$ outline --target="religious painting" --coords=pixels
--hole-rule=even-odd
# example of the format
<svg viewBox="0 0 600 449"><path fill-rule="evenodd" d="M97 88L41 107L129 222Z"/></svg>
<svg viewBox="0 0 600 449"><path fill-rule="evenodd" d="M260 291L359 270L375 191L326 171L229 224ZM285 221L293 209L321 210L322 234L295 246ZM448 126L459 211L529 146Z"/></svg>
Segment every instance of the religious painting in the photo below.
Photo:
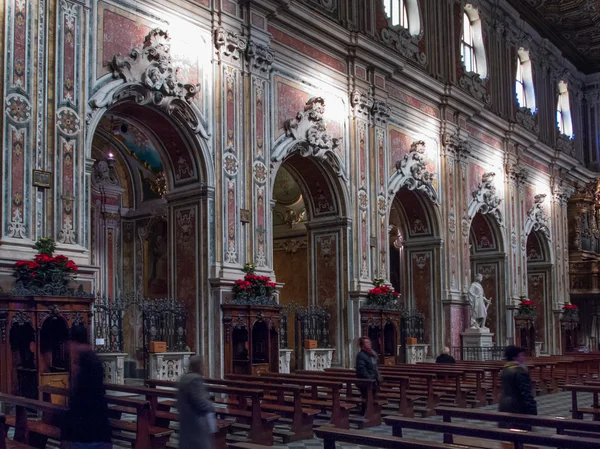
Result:
<svg viewBox="0 0 600 449"><path fill-rule="evenodd" d="M151 229L144 243L144 296L149 297L166 297L168 294L168 270L167 223L164 221L158 221Z"/></svg>

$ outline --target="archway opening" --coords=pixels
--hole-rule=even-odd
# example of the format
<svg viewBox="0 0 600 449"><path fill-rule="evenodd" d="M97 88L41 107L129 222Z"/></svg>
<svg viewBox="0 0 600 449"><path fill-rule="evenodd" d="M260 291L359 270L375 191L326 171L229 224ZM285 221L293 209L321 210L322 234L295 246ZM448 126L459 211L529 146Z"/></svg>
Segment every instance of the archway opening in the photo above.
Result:
<svg viewBox="0 0 600 449"><path fill-rule="evenodd" d="M536 337L536 345L542 344L541 350L545 351L549 351L552 345L552 341L559 342L561 337L559 326L551 326L554 321L552 306L551 277L551 261L549 251L549 243L545 234L539 231L532 231L527 238L526 246L527 268L527 286L528 298L533 301L536 307L536 317L535 321Z"/></svg>
<svg viewBox="0 0 600 449"><path fill-rule="evenodd" d="M506 325L502 321L505 315L505 254L499 225L495 218L488 214L484 214L477 212L473 218L471 223L469 237L471 272L473 279L476 274L482 274L482 285L485 297L492 300L487 310L487 317L485 325L494 335L494 342L504 341Z"/></svg>
<svg viewBox="0 0 600 449"><path fill-rule="evenodd" d="M389 251L390 255L389 264L390 282L401 295L401 301L406 310L416 309L423 314L424 329L422 330L424 343L430 344L430 352L437 351L441 338L441 327L435 324L436 317L441 317L441 310L435 299L440 292L439 263L439 230L431 202L425 195L403 186L396 194L391 205L389 221L390 231Z"/></svg>
<svg viewBox="0 0 600 449"><path fill-rule="evenodd" d="M200 234L201 221L205 215L201 203L182 205L176 200L166 200L169 194L199 186L205 177L204 164L194 138L194 132L157 108L124 101L109 108L99 120L91 140L91 156L95 161L92 169L90 187L91 216L89 221L91 260L98 268L96 289L106 306L106 314L95 329L95 341L99 342L98 350L108 352L108 339L112 340L110 351L126 353L124 377L146 376L150 355L149 343L158 335L167 343L168 351L194 351L198 344L199 307L196 302L203 284L204 262L200 257L205 237ZM115 325L119 330L117 338L107 337L113 334ZM160 315L169 319L157 320Z"/></svg>
<svg viewBox="0 0 600 449"><path fill-rule="evenodd" d="M337 349L334 355L334 363L341 363L346 355L343 346L345 331L344 297L347 287L344 282L346 267L346 238L342 218L345 213L334 176L326 165L308 157L293 154L285 159L277 171L273 185L273 266L277 281L285 284L279 293L280 303L291 311L287 321L287 348L293 350L291 367L301 368L304 348L300 344L305 339L317 340L319 345ZM302 316L295 313L298 308L305 311L312 306L317 306L321 315L315 316L320 326L310 326L299 320ZM328 316L322 321L323 312Z"/></svg>

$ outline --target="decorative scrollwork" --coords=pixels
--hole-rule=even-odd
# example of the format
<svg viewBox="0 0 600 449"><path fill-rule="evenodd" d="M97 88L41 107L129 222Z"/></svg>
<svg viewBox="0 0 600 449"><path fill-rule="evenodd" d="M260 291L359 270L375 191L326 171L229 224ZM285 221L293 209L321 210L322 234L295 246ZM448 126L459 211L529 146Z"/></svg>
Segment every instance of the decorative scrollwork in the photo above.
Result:
<svg viewBox="0 0 600 449"><path fill-rule="evenodd" d="M546 196L545 194L539 194L534 196L534 204L527 214L525 225L525 234L528 235L532 231L539 231L545 234L549 241L551 237L548 226L549 218L545 210L544 204Z"/></svg>
<svg viewBox="0 0 600 449"><path fill-rule="evenodd" d="M516 122L524 128L536 134L540 133L539 132L539 126L536 117L533 113L530 108L520 107L517 111L515 116Z"/></svg>
<svg viewBox="0 0 600 449"><path fill-rule="evenodd" d="M491 97L487 90L484 82L477 73L473 72L468 72L463 75L459 80L459 86L464 89L468 91L471 96L476 99L483 102L487 105L491 105Z"/></svg>
<svg viewBox="0 0 600 449"><path fill-rule="evenodd" d="M198 93L200 86L183 82L179 77L179 73L172 63L170 51L170 38L167 32L156 28L149 32L144 41L142 48L134 48L128 57L123 58L121 54L116 54L113 58L111 65L114 78L122 78L129 83L140 83L152 91L156 99L160 101L163 96L177 97L189 101Z"/></svg>
<svg viewBox="0 0 600 449"><path fill-rule="evenodd" d="M473 197L468 208L468 215L470 218L474 217L477 212L484 214L491 214L496 217L499 223L502 223L502 214L499 207L501 200L496 193L496 188L494 185L494 181L495 173L491 172L483 174L481 182L476 190L472 192Z"/></svg>
<svg viewBox="0 0 600 449"><path fill-rule="evenodd" d="M410 190L416 190L424 192L433 202L437 202L437 193L433 185L435 174L428 170L425 158L425 144L422 140L412 143L410 152L405 155L403 159L396 162L396 171L390 179L388 186L388 194L390 204L398 190L405 186Z"/></svg>
<svg viewBox="0 0 600 449"><path fill-rule="evenodd" d="M52 282L41 287L33 286L25 287L22 282L17 282L14 288L8 294L12 296L59 296L63 297L66 296L78 298L93 298L93 294L85 292L83 285L80 284L77 289L71 288L65 285L62 281L60 282Z"/></svg>

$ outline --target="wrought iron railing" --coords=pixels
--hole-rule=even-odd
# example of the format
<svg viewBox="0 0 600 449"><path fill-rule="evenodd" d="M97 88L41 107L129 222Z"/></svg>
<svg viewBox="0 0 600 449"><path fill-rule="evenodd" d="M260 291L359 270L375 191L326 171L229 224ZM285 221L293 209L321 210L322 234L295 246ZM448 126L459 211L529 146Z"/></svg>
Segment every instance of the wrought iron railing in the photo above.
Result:
<svg viewBox="0 0 600 449"><path fill-rule="evenodd" d="M312 305L302 309L299 309L296 313L296 327L297 331L301 337L301 346L307 340L316 340L319 348L329 348L329 323L331 316L328 310L324 307L316 305Z"/></svg>
<svg viewBox="0 0 600 449"><path fill-rule="evenodd" d="M456 360L471 361L503 360L506 348L502 346L493 346L491 347L464 347L454 348L454 357Z"/></svg>

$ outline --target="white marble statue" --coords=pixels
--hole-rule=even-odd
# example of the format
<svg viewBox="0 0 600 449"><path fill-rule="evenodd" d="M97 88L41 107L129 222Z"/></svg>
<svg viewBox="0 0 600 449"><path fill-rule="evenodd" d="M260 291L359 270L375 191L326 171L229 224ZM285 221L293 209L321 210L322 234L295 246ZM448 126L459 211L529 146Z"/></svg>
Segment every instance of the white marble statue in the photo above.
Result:
<svg viewBox="0 0 600 449"><path fill-rule="evenodd" d="M485 325L487 317L487 312L488 308L491 303L491 299L485 298L483 288L481 284L483 277L481 274L476 274L474 282L473 281L469 288L468 295L470 306L470 328L473 329L489 330Z"/></svg>

